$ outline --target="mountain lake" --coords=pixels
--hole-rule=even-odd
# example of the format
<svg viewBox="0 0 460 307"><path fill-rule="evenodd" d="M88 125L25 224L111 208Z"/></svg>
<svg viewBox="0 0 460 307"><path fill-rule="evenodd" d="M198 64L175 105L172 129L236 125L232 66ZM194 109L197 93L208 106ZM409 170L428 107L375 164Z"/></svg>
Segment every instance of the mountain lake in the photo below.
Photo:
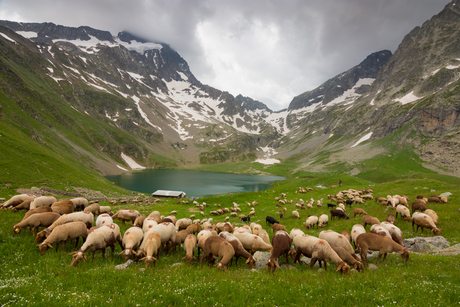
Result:
<svg viewBox="0 0 460 307"><path fill-rule="evenodd" d="M109 181L113 182L117 185L129 190L150 194L158 190L166 190L181 191L185 192L188 198L193 197L232 193L247 192L256 192L266 190L272 187L271 184L284 180L287 177L268 175L253 175L224 173L180 170L170 169L154 169L125 173L118 175L105 176Z"/></svg>

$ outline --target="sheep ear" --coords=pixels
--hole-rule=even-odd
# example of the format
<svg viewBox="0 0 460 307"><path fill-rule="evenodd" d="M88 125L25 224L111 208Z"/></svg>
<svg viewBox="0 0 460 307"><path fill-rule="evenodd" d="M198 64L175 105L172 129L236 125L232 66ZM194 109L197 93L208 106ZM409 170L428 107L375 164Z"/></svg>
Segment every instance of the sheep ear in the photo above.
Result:
<svg viewBox="0 0 460 307"><path fill-rule="evenodd" d="M73 255L77 253L77 251L75 251L68 254L69 255Z"/></svg>
<svg viewBox="0 0 460 307"><path fill-rule="evenodd" d="M146 257L144 257L139 260L140 261L142 261L146 259Z"/></svg>
<svg viewBox="0 0 460 307"><path fill-rule="evenodd" d="M86 262L88 261L86 256L87 255L83 254L83 258L84 258Z"/></svg>
<svg viewBox="0 0 460 307"><path fill-rule="evenodd" d="M119 255L122 255L124 252L124 250L120 252Z"/></svg>
<svg viewBox="0 0 460 307"><path fill-rule="evenodd" d="M137 252L133 250L132 249L132 253L137 256Z"/></svg>
<svg viewBox="0 0 460 307"><path fill-rule="evenodd" d="M341 263L340 263L336 271L340 271L344 266L346 264L343 262Z"/></svg>
<svg viewBox="0 0 460 307"><path fill-rule="evenodd" d="M280 267L277 261L275 261L275 264L277 268L281 268Z"/></svg>
<svg viewBox="0 0 460 307"><path fill-rule="evenodd" d="M52 245L49 243L47 243L47 246L50 248L52 248Z"/></svg>

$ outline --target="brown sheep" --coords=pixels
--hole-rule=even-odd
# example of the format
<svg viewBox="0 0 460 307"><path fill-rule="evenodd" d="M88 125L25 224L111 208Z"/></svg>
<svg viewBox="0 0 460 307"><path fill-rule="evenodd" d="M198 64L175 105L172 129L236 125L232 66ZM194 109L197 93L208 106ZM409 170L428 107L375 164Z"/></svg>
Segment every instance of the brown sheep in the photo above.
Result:
<svg viewBox="0 0 460 307"><path fill-rule="evenodd" d="M61 215L70 213L74 212L74 206L73 202L67 199L63 200L61 200L52 204L51 207L52 211L60 214Z"/></svg>
<svg viewBox="0 0 460 307"><path fill-rule="evenodd" d="M173 241L173 254L174 254L176 250L176 246L179 246L179 253L180 255L181 245L183 242L184 244L186 237L191 233L186 229L180 231L175 234L175 241Z"/></svg>
<svg viewBox="0 0 460 307"><path fill-rule="evenodd" d="M228 232L224 231L219 234L219 236L223 238L231 244L234 249L235 253L234 258L235 256L235 261L236 265L237 265L239 257L242 257L248 260L246 260L247 265L248 263L249 269L253 269L255 266L255 262L256 262L252 255L247 251L244 248L240 240L237 238L232 234ZM231 261L230 263L232 263L233 259L233 257Z"/></svg>
<svg viewBox="0 0 460 307"><path fill-rule="evenodd" d="M43 212L45 213L40 213L34 214L30 216L26 219L14 225L13 230L15 233L19 233L23 228L29 227L32 231L34 236L35 236L35 231L40 227L47 227L53 224L53 222L57 220L60 216L58 213L52 212Z"/></svg>
<svg viewBox="0 0 460 307"><path fill-rule="evenodd" d="M414 225L417 225L417 233L419 228L421 228L421 232L423 233L424 228L426 228L430 229L431 233L435 234L436 235L440 235L442 229L438 229L431 217L429 215L422 213L415 213L412 217L412 224L413 230L415 233Z"/></svg>
<svg viewBox="0 0 460 307"><path fill-rule="evenodd" d="M424 203L418 200L411 204L412 212L411 210L412 215L415 211L423 212L428 208Z"/></svg>
<svg viewBox="0 0 460 307"><path fill-rule="evenodd" d="M200 269L202 266L203 258L207 258L208 265L211 265L214 257L216 256L220 258L220 260L217 264L213 265L227 273L227 263L231 260L235 253L234 249L231 244L221 237L217 236L212 236L207 238L205 242L203 250L203 254L200 260Z"/></svg>
<svg viewBox="0 0 460 307"><path fill-rule="evenodd" d="M271 257L267 260L266 264L270 273L273 273L275 269L280 267L278 263L278 259L280 255L284 255L286 259L287 266L289 266L289 256L292 252L291 251L291 245L292 241L289 235L286 231L279 231L272 237L272 244L273 248L271 253Z"/></svg>
<svg viewBox="0 0 460 307"><path fill-rule="evenodd" d="M440 196L436 195L433 195L429 197L427 201L428 202L434 202L441 203L442 201Z"/></svg>
<svg viewBox="0 0 460 307"><path fill-rule="evenodd" d="M29 210L30 208L30 203L34 200L32 199L28 199L15 206L13 206L15 207L11 210L15 212L19 210Z"/></svg>
<svg viewBox="0 0 460 307"><path fill-rule="evenodd" d="M386 221L391 223L394 224L395 222L395 217L394 215L390 213L391 214L387 214L386 219Z"/></svg>
<svg viewBox="0 0 460 307"><path fill-rule="evenodd" d="M367 225L369 225L380 224L380 220L379 222L378 218L367 215L364 215L362 218L362 222L365 229Z"/></svg>
<svg viewBox="0 0 460 307"><path fill-rule="evenodd" d="M25 215L22 220L23 221L29 217L30 216L34 214L48 212L52 212L52 209L50 207L46 206L41 206L43 207L38 207L38 208L27 211Z"/></svg>
<svg viewBox="0 0 460 307"><path fill-rule="evenodd" d="M353 211L353 216L355 219L356 215L361 215L359 216L366 215L367 215L367 212L360 208L354 208Z"/></svg>
<svg viewBox="0 0 460 307"><path fill-rule="evenodd" d="M195 223L190 225L185 229L187 230L192 234L198 234L196 233L200 232L200 224L195 224Z"/></svg>
<svg viewBox="0 0 460 307"><path fill-rule="evenodd" d="M379 254L375 263L376 265L380 259L382 255L384 256L382 261L385 261L387 253L398 252L401 256L403 261L408 261L410 253L408 249L395 242L394 240L388 237L381 236L377 234L371 233L363 233L358 236L356 240L358 247L360 250L360 254L362 261L365 266L368 266L367 258L367 254L368 250L375 251L379 251Z"/></svg>
<svg viewBox="0 0 460 307"><path fill-rule="evenodd" d="M146 215L142 215L138 216L135 220L133 224L133 226L136 226L142 228L144 222L147 217Z"/></svg>
<svg viewBox="0 0 460 307"><path fill-rule="evenodd" d="M348 252L342 247L339 246L331 243L328 243L331 247L337 254L341 259L351 266L353 266L354 269L359 272L363 272L363 266L361 262L356 259Z"/></svg>
<svg viewBox="0 0 460 307"><path fill-rule="evenodd" d="M287 232L287 230L285 226L280 224L273 224L272 227L272 232L275 232L279 230L282 230Z"/></svg>
<svg viewBox="0 0 460 307"><path fill-rule="evenodd" d="M197 244L197 239L195 235L191 234L189 234L186 238L184 242L184 249L186 253L186 256L181 259L185 259L190 266L191 264L194 259L196 260L195 256L194 255L195 248Z"/></svg>

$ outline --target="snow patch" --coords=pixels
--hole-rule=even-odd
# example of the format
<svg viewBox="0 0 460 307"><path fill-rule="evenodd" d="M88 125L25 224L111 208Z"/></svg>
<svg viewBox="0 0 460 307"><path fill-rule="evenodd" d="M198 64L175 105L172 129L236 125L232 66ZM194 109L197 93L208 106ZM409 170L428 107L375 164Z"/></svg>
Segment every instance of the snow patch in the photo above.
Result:
<svg viewBox="0 0 460 307"><path fill-rule="evenodd" d="M128 171L129 170L119 165L116 165L118 168L124 170L124 171Z"/></svg>
<svg viewBox="0 0 460 307"><path fill-rule="evenodd" d="M145 169L147 168L140 165L136 162L130 157L126 155L123 153L121 153L121 158L132 168L130 169L136 170L140 170Z"/></svg>
<svg viewBox="0 0 460 307"><path fill-rule="evenodd" d="M396 99L395 101L399 102L403 105L407 104L420 99L424 97L418 97L413 94L413 91L409 93L408 94L401 98Z"/></svg>
<svg viewBox="0 0 460 307"><path fill-rule="evenodd" d="M367 134L360 139L352 146L350 147L352 148L369 139L370 139L371 135L372 137L373 132L371 132Z"/></svg>
<svg viewBox="0 0 460 307"><path fill-rule="evenodd" d="M12 39L8 36L5 34L0 32L0 35L9 41L13 42L13 43L17 44L17 43L16 41Z"/></svg>

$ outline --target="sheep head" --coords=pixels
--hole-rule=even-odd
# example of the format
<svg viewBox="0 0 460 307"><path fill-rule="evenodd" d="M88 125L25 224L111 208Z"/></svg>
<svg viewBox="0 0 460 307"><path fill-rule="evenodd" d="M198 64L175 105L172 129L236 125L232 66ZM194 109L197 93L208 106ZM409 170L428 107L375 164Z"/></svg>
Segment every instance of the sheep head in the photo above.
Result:
<svg viewBox="0 0 460 307"><path fill-rule="evenodd" d="M339 265L336 271L340 271L343 273L341 274L348 275L350 272L350 268L346 263L342 261Z"/></svg>
<svg viewBox="0 0 460 307"><path fill-rule="evenodd" d="M256 261L253 257L254 256L251 256L247 259L246 263L248 264L249 268L250 269L254 269Z"/></svg>
<svg viewBox="0 0 460 307"><path fill-rule="evenodd" d="M187 255L186 256L182 258L182 260L186 259L187 263L190 265L191 265L193 260L197 260L196 257L189 255L191 256Z"/></svg>
<svg viewBox="0 0 460 307"><path fill-rule="evenodd" d="M20 234L21 228L15 225L13 228L13 231L18 234L19 232Z"/></svg>
<svg viewBox="0 0 460 307"><path fill-rule="evenodd" d="M74 267L83 259L85 259L86 262L87 260L87 258L83 251L76 251L71 253L68 255L73 255L72 260L70 265Z"/></svg>
<svg viewBox="0 0 460 307"><path fill-rule="evenodd" d="M359 272L363 272L364 270L363 266L361 262L357 261L356 263L355 261L354 268L355 270Z"/></svg>
<svg viewBox="0 0 460 307"><path fill-rule="evenodd" d="M435 235L439 236L442 231L442 229L435 228L437 229L431 229L431 233L435 234Z"/></svg>
<svg viewBox="0 0 460 307"><path fill-rule="evenodd" d="M402 258L403 261L407 261L409 260L410 252L407 248L404 247L399 253L401 254Z"/></svg>
<svg viewBox="0 0 460 307"><path fill-rule="evenodd" d="M45 254L48 249L53 247L52 246L51 244L47 242L43 242L43 243L36 246L36 247L40 249L40 255L41 255Z"/></svg>
<svg viewBox="0 0 460 307"><path fill-rule="evenodd" d="M154 268L157 260L155 257L151 256L147 256L145 257L139 260L142 260L140 261L144 260L146 264L146 269L148 269L149 268L151 263L153 262L154 266Z"/></svg>
<svg viewBox="0 0 460 307"><path fill-rule="evenodd" d="M34 243L36 243L36 244L41 242L45 240L46 236L47 238L49 234L48 233L46 230L41 230L43 231L38 232L35 240Z"/></svg>
<svg viewBox="0 0 460 307"><path fill-rule="evenodd" d="M269 273L274 273L274 272L276 268L280 268L280 267L277 261L271 258L269 258L266 263L266 264L268 268Z"/></svg>
<svg viewBox="0 0 460 307"><path fill-rule="evenodd" d="M126 249L120 252L119 255L123 254L125 259L125 262L129 260L133 254L136 255L136 252L131 248L127 248L129 249Z"/></svg>
<svg viewBox="0 0 460 307"><path fill-rule="evenodd" d="M227 272L227 266L224 264L220 262L214 265L215 266L219 269L221 269L225 272Z"/></svg>

